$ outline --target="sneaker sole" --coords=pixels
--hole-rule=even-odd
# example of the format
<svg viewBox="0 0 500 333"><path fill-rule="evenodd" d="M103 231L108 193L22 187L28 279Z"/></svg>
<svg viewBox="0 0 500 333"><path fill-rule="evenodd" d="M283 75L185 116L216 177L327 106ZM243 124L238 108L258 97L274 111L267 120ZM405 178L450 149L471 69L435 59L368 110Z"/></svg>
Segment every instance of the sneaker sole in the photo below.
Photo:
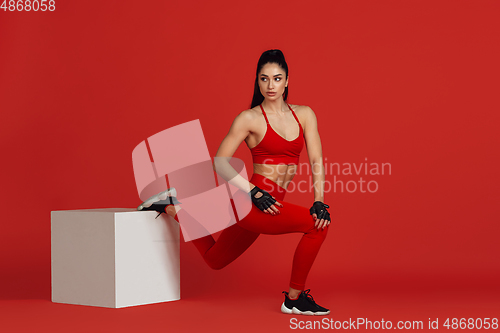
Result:
<svg viewBox="0 0 500 333"><path fill-rule="evenodd" d="M287 314L291 314L294 312L292 312L293 310L286 307L284 301L281 307L281 312Z"/></svg>
<svg viewBox="0 0 500 333"><path fill-rule="evenodd" d="M136 208L139 212L145 208L149 207L156 202L163 200L166 200L166 198L171 196L176 198L177 194L177 193L175 188L170 188L153 196L149 198Z"/></svg>
<svg viewBox="0 0 500 333"><path fill-rule="evenodd" d="M315 316L326 315L330 314L330 311L324 312L319 312L305 311L301 311L294 307L291 309L290 309L286 307L284 302L283 301L281 308L281 312L287 314L295 314L304 315Z"/></svg>

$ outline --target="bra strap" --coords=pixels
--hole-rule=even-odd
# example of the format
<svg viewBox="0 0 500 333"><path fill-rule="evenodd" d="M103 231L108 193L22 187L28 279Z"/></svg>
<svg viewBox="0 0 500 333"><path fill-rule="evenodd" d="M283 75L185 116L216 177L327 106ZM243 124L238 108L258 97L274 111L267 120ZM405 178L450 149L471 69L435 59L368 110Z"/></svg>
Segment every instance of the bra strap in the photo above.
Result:
<svg viewBox="0 0 500 333"><path fill-rule="evenodd" d="M267 124L269 124L269 122L265 112L261 104L260 107L265 118Z"/></svg>
<svg viewBox="0 0 500 333"><path fill-rule="evenodd" d="M290 105L287 104L289 108L297 122L301 129L302 127L299 120L298 119L298 118L295 113L290 106Z"/></svg>

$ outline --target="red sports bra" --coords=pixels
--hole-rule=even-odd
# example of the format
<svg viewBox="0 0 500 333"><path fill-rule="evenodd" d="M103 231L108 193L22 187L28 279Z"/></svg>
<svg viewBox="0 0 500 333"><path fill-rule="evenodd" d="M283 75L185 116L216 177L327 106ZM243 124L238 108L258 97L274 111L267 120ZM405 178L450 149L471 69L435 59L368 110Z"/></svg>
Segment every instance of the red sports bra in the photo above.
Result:
<svg viewBox="0 0 500 333"><path fill-rule="evenodd" d="M263 114L267 124L267 129L263 139L254 147L250 150L253 158L253 163L262 164L293 164L298 165L300 153L304 145L303 131L302 127L295 113L288 104L287 104L299 126L299 134L297 138L291 141L285 139L277 133L274 130L270 125L262 105L260 105Z"/></svg>

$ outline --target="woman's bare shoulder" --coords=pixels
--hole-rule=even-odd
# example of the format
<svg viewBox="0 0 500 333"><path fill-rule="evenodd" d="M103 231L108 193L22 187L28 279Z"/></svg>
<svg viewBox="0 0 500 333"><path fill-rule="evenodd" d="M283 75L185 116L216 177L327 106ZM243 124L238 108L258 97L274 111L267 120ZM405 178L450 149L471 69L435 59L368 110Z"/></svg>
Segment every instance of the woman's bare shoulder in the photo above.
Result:
<svg viewBox="0 0 500 333"><path fill-rule="evenodd" d="M237 119L243 121L250 121L252 122L258 119L261 115L261 112L258 108L254 107L256 108L247 109L240 112L236 118Z"/></svg>
<svg viewBox="0 0 500 333"><path fill-rule="evenodd" d="M253 128L254 124L258 122L260 110L255 109L257 108L253 108L251 109L247 109L240 112L235 118L233 122L233 124L235 124L239 126L242 126L249 129Z"/></svg>
<svg viewBox="0 0 500 333"><path fill-rule="evenodd" d="M307 118L314 114L314 112L309 106L305 105L299 105L289 104L293 111L301 118Z"/></svg>
<svg viewBox="0 0 500 333"><path fill-rule="evenodd" d="M240 115L244 115L245 117L252 118L250 117L256 118L262 113L258 107L254 107L254 108L244 110L240 112Z"/></svg>

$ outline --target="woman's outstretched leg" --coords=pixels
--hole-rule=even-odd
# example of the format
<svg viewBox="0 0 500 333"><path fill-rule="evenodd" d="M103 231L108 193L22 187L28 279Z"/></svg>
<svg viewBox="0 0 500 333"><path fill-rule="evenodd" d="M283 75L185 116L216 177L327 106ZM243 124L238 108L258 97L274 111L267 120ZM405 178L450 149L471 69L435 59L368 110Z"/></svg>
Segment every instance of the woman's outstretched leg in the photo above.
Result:
<svg viewBox="0 0 500 333"><path fill-rule="evenodd" d="M222 231L217 241L207 232L207 236L192 240L192 242L198 250L207 264L214 269L222 269L237 258L250 247L260 234L245 229L235 223ZM177 222L184 220L178 216L183 214L183 210L178 206L170 205L165 208L166 213L174 218ZM198 228L204 228L200 224Z"/></svg>

